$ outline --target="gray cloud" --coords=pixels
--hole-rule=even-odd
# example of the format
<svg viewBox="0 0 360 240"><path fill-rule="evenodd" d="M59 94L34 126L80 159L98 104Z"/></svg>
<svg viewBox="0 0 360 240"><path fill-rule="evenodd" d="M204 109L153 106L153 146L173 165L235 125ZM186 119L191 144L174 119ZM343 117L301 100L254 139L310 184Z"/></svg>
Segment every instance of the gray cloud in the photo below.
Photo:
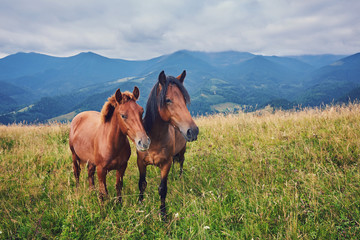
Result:
<svg viewBox="0 0 360 240"><path fill-rule="evenodd" d="M193 1L169 1L157 0L143 1L137 0L120 1L110 0L104 1L84 0L80 1L14 0L0 3L0 57L20 51L28 52L32 51L59 56L68 56L83 51L92 51L109 57L131 59L145 59L183 49L211 51L237 50L270 55L311 54L331 53L340 54L351 54L360 51L360 18L358 12L360 8L360 0L323 0L305 1L283 0L267 1L263 0Z"/></svg>

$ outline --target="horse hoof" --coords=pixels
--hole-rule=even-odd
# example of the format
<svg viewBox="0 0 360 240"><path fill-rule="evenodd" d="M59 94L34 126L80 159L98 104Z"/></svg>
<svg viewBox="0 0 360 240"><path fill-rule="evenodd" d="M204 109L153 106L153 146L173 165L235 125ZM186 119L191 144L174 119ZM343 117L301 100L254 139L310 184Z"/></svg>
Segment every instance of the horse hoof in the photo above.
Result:
<svg viewBox="0 0 360 240"><path fill-rule="evenodd" d="M160 216L161 214L161 220L164 222L168 221L167 220L167 215L165 211L165 213L161 212Z"/></svg>
<svg viewBox="0 0 360 240"><path fill-rule="evenodd" d="M121 206L122 206L123 202L121 198L120 199L116 199L115 202L116 205Z"/></svg>
<svg viewBox="0 0 360 240"><path fill-rule="evenodd" d="M104 201L107 196L107 194L99 193L99 196L98 197L101 202L105 202Z"/></svg>
<svg viewBox="0 0 360 240"><path fill-rule="evenodd" d="M144 199L144 196L140 195L138 200L139 204L142 204Z"/></svg>
<svg viewBox="0 0 360 240"><path fill-rule="evenodd" d="M166 222L167 218L167 214L166 207L161 206L160 209L160 213L162 221Z"/></svg>

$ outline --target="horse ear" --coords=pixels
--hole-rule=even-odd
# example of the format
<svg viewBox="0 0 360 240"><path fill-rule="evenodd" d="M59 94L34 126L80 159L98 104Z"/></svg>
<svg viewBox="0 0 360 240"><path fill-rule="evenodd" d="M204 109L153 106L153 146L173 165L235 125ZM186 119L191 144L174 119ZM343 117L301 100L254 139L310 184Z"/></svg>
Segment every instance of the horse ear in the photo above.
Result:
<svg viewBox="0 0 360 240"><path fill-rule="evenodd" d="M140 94L139 90L137 86L135 86L133 91L133 95L135 98L135 100L138 100Z"/></svg>
<svg viewBox="0 0 360 240"><path fill-rule="evenodd" d="M122 99L122 95L120 89L117 89L116 93L115 94L116 101L120 104Z"/></svg>
<svg viewBox="0 0 360 240"><path fill-rule="evenodd" d="M159 75L158 80L160 83L160 84L164 86L166 82L166 76L163 70Z"/></svg>
<svg viewBox="0 0 360 240"><path fill-rule="evenodd" d="M182 83L183 83L186 75L186 71L184 70L181 75L180 75L176 78Z"/></svg>

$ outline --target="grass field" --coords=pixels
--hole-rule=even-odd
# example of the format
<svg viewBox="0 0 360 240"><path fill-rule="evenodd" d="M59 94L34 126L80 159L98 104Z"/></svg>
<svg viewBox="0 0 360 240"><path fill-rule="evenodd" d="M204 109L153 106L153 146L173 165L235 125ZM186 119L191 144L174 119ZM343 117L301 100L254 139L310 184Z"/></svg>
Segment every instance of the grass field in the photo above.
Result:
<svg viewBox="0 0 360 240"><path fill-rule="evenodd" d="M165 223L161 221L159 214L160 201L157 189L160 182L159 169L148 166L147 186L144 204L138 204L138 174L134 146L124 180L122 207L114 203L116 174L113 170L108 175L109 198L102 203L98 200L97 191L89 191L86 171L82 170L79 189L75 187L70 150L68 146L68 125L59 124L31 126L22 125L0 126L0 239L187 239L360 239L360 104L351 104L347 106L329 106L325 110L309 109L298 111L262 111L225 116L221 115L196 118L200 131L198 141L188 144L182 179L178 177L179 164L170 172L167 197L168 219Z"/></svg>

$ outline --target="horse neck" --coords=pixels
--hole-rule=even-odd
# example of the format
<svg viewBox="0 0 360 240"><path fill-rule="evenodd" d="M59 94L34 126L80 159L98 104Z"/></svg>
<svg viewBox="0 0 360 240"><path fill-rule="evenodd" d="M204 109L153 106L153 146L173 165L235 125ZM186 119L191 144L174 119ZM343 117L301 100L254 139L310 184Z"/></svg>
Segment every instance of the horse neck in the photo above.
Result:
<svg viewBox="0 0 360 240"><path fill-rule="evenodd" d="M168 130L170 126L170 123L163 121L160 116L157 116L154 121L150 130L148 134L151 139L152 142L155 141L163 139L168 133Z"/></svg>
<svg viewBox="0 0 360 240"><path fill-rule="evenodd" d="M127 140L126 135L121 131L121 127L119 123L119 120L117 114L113 113L115 114L111 117L111 120L107 123L106 130L108 132L107 137L108 135L107 140L117 145L117 146L121 146L120 144L125 141Z"/></svg>

